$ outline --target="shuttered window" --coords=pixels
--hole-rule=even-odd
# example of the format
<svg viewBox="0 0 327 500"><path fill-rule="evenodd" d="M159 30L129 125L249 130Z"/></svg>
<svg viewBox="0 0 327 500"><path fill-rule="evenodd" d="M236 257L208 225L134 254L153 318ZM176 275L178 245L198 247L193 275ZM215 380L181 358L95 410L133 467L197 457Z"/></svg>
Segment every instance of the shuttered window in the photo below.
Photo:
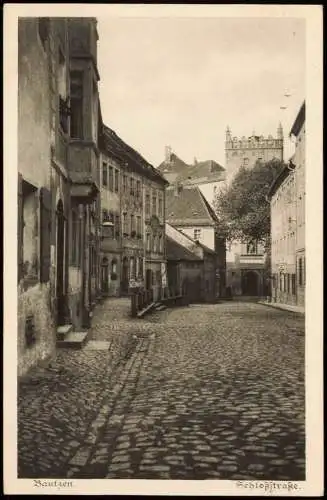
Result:
<svg viewBox="0 0 327 500"><path fill-rule="evenodd" d="M51 193L47 188L42 188L40 192L40 224L41 228L40 235L40 282L44 283L49 281L50 277L51 255L51 246L50 242L51 234Z"/></svg>

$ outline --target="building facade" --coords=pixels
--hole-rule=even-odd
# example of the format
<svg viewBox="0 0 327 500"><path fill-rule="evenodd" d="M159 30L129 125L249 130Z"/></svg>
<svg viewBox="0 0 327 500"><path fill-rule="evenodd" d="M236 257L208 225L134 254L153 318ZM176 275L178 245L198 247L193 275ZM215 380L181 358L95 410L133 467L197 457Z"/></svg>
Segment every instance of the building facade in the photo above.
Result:
<svg viewBox="0 0 327 500"><path fill-rule="evenodd" d="M189 302L214 302L216 298L216 253L201 243L196 241L166 222L167 254L167 267L168 287L171 295L182 295L186 297Z"/></svg>
<svg viewBox="0 0 327 500"><path fill-rule="evenodd" d="M290 133L296 138L295 152L289 163L283 170L272 185L269 193L271 210L271 256L272 282L271 293L273 302L305 307L305 104L304 102L297 116Z"/></svg>
<svg viewBox="0 0 327 500"><path fill-rule="evenodd" d="M97 67L92 53L96 44L96 23L94 19L44 18L20 18L18 27L18 265L18 374L23 375L31 366L54 355L57 339L57 327L70 324L76 329L88 325L90 311L98 294L98 276L96 254L99 204L97 183L98 163L96 151L98 118L92 111L98 105L97 92L89 93L90 66ZM76 58L78 62L80 79L77 93L75 84ZM75 131L82 115L83 129L77 138ZM85 45L86 33L93 33L93 41ZM74 52L73 47L77 45L80 39L80 50ZM92 158L91 149L95 152Z"/></svg>
<svg viewBox="0 0 327 500"><path fill-rule="evenodd" d="M166 284L165 234L164 230L165 216L165 189L167 182L142 156L127 144L112 130L104 125L101 144L102 156L101 193L102 213L101 263L102 271L102 292L106 295L128 295L133 288L144 287L148 290L152 289L154 300L162 296Z"/></svg>
<svg viewBox="0 0 327 500"><path fill-rule="evenodd" d="M219 222L213 210L201 192L198 186L190 185L177 184L168 186L166 194L166 221L172 226L193 240L198 242L214 252L216 257L213 273L215 281L215 297L224 295L226 264L226 255L225 240L219 236ZM207 293L211 294L211 291Z"/></svg>

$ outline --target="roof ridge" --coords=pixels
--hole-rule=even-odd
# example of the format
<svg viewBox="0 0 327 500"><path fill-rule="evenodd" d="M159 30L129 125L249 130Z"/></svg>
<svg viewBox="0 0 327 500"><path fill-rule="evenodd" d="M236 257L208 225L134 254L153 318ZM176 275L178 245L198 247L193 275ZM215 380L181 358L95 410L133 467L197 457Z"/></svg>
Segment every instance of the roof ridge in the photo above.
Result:
<svg viewBox="0 0 327 500"><path fill-rule="evenodd" d="M213 211L198 186L196 186L200 194L200 197L203 204L205 208L207 213L208 213L209 217L212 221L217 222L217 219L215 215L214 218L211 212L212 211L213 213Z"/></svg>

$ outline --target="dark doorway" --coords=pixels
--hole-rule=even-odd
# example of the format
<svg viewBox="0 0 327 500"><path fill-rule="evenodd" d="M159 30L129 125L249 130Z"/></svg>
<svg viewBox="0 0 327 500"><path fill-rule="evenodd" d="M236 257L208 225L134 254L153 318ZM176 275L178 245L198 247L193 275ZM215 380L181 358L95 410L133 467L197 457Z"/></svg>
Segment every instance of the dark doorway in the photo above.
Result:
<svg viewBox="0 0 327 500"><path fill-rule="evenodd" d="M65 230L65 221L63 208L63 204L60 199L57 205L57 250L56 273L56 285L57 307L57 324L61 325L65 324L65 314L66 298L64 290L64 252Z"/></svg>
<svg viewBox="0 0 327 500"><path fill-rule="evenodd" d="M254 271L249 271L245 273L244 273L242 277L242 294L246 296L257 296L259 295L258 284L258 274Z"/></svg>
<svg viewBox="0 0 327 500"><path fill-rule="evenodd" d="M129 269L128 258L126 257L123 258L122 267L122 275L121 288L123 293L127 293L129 285L128 274Z"/></svg>
<svg viewBox="0 0 327 500"><path fill-rule="evenodd" d="M108 271L108 260L105 256L102 261L101 270L101 287L102 293L107 294L108 294L109 290Z"/></svg>
<svg viewBox="0 0 327 500"><path fill-rule="evenodd" d="M152 284L153 280L152 275L152 270L148 269L146 271L146 289L149 290L152 288Z"/></svg>

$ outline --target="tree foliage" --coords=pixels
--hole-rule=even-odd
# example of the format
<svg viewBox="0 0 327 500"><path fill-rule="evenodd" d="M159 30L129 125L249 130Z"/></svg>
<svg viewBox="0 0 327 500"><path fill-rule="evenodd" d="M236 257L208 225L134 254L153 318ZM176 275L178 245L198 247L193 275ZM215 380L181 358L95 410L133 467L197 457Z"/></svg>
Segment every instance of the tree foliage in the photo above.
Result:
<svg viewBox="0 0 327 500"><path fill-rule="evenodd" d="M238 240L243 241L251 239L266 242L270 234L270 205L267 199L268 191L272 183L284 167L284 163L278 160L272 160L265 163L257 162L254 167L250 168L242 167L240 169L230 184L224 184L215 197L215 209L220 222L220 229L228 241Z"/></svg>

